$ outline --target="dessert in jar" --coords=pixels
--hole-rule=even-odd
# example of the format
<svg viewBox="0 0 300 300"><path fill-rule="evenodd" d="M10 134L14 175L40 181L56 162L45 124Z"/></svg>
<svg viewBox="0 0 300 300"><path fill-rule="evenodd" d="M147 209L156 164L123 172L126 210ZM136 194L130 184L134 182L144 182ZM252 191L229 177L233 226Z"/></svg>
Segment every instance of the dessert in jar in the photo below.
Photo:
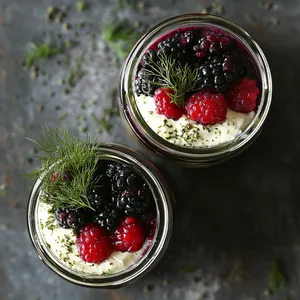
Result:
<svg viewBox="0 0 300 300"><path fill-rule="evenodd" d="M128 283L148 270L161 256L166 248L172 227L172 196L160 175L151 165L134 154L129 149L114 145L101 145L87 138L83 140L69 131L46 128L44 137L38 145L45 155L42 159L42 166L31 174L34 178L39 178L34 186L28 206L28 222L31 238L41 257L52 269L65 278L82 285L102 287L118 286Z"/></svg>
<svg viewBox="0 0 300 300"><path fill-rule="evenodd" d="M235 154L249 143L257 134L267 114L271 99L271 76L267 62L261 50L248 34L236 25L222 18L207 15L194 14L181 16L167 20L155 27L138 42L125 63L122 71L120 103L122 113L131 128L140 140L157 152L168 156L183 163L196 166L209 165L223 160Z"/></svg>

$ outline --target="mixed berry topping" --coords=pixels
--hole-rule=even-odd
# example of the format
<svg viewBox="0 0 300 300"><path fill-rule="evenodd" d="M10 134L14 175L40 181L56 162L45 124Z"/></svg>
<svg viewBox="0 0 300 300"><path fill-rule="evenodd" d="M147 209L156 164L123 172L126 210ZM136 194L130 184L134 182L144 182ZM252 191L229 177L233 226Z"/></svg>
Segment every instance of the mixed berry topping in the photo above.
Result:
<svg viewBox="0 0 300 300"><path fill-rule="evenodd" d="M204 126L225 122L228 108L238 112L245 113L257 110L259 91L255 68L247 52L238 44L236 40L219 32L206 32L200 28L188 28L174 31L154 43L144 54L139 65L134 84L136 95L150 96L154 98L157 113L163 115L169 119L177 120L184 116Z"/></svg>
<svg viewBox="0 0 300 300"><path fill-rule="evenodd" d="M100 162L94 172L91 185L87 191L87 196L91 209L87 208L57 208L53 210L56 221L62 227L67 229L70 228L77 230L77 244L80 256L84 261L92 263L99 263L109 257L113 250L125 252L135 252L142 248L146 238L152 239L156 228L156 219L155 204L152 193L148 185L142 177L126 165L114 162ZM57 180L58 176L55 174L50 177L52 178L56 177L53 183ZM72 178L70 178L70 183L72 183Z"/></svg>

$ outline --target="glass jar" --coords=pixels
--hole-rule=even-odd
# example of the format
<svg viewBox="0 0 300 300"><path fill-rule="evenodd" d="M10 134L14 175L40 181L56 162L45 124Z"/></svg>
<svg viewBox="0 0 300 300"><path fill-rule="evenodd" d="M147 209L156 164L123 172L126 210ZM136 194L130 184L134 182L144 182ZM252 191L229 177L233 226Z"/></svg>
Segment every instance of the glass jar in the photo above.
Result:
<svg viewBox="0 0 300 300"><path fill-rule="evenodd" d="M265 56L260 48L247 32L235 24L223 18L211 15L197 14L187 14L168 19L159 24L154 27L138 41L130 53L124 64L121 72L119 105L122 117L141 142L154 151L184 166L203 167L212 165L221 162L234 156L249 146L259 134L270 107L272 95L272 80L269 66ZM251 58L261 81L261 95L255 117L247 128L231 141L209 148L189 148L173 144L164 139L154 132L147 124L140 113L135 100L134 87L134 81L138 66L144 53L147 51L152 44L167 34L181 28L190 27L200 27L198 26L207 27L224 32L238 42L244 48Z"/></svg>
<svg viewBox="0 0 300 300"><path fill-rule="evenodd" d="M66 265L62 263L46 244L45 240L42 234L38 218L39 200L43 188L42 183L42 178L37 180L34 185L28 202L27 219L29 233L33 244L40 258L49 268L62 277L72 282L83 286L103 288L116 288L127 284L140 277L150 270L162 257L169 243L173 225L173 205L174 197L163 177L159 171L149 162L139 155L126 147L114 144L102 144L99 148L99 159L108 160L126 164L130 167L147 182L154 196L157 214L157 223L156 232L150 245L141 258L133 265L121 272L105 276L89 274L73 270Z"/></svg>

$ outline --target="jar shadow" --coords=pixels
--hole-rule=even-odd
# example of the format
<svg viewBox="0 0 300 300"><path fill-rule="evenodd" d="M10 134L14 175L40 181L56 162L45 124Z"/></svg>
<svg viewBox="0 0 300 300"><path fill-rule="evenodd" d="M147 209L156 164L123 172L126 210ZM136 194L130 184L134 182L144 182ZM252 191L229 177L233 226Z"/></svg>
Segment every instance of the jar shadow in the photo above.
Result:
<svg viewBox="0 0 300 300"><path fill-rule="evenodd" d="M181 270L190 266L193 270L209 268L213 264L221 275L224 271L224 261L239 259L250 265L255 266L263 261L267 262L286 252L290 252L292 247L297 239L298 232L300 203L297 199L297 185L300 179L300 173L295 162L300 160L300 143L297 138L300 134L300 127L298 123L298 116L300 109L300 103L297 99L297 81L300 76L300 60L296 56L297 51L285 53L280 49L275 49L273 45L261 43L271 66L274 85L274 94L270 112L261 134L252 146L239 156L225 163L206 169L184 169L162 159L156 159L156 164L170 178L167 178L176 196L173 237L166 255L155 270L160 274L171 275L173 279L182 276ZM288 260L292 266L293 257Z"/></svg>

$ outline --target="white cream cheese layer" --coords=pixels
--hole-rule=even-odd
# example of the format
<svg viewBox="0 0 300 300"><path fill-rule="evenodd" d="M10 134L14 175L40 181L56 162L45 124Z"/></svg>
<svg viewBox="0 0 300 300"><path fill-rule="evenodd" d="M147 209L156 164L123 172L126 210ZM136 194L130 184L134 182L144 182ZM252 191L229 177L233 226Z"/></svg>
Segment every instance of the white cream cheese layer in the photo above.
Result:
<svg viewBox="0 0 300 300"><path fill-rule="evenodd" d="M228 109L225 122L221 124L219 124L204 126L193 121L184 116L177 120L168 119L163 115L158 114L155 109L156 109L154 98L145 95L136 96L136 102L142 116L151 129L164 139L179 146L194 148L210 148L231 141L245 129L251 122L254 118L256 112L244 113L239 113L232 110Z"/></svg>
<svg viewBox="0 0 300 300"><path fill-rule="evenodd" d="M109 258L99 264L95 264L84 262L80 257L76 244L76 236L72 229L65 229L59 226L50 212L51 206L42 202L40 202L38 209L38 219L41 232L44 238L44 241L46 245L55 256L65 265L74 270L88 274L106 275L121 272L137 262L143 255L146 250L149 246L149 241L146 241L143 247L139 251L134 253L114 251Z"/></svg>

